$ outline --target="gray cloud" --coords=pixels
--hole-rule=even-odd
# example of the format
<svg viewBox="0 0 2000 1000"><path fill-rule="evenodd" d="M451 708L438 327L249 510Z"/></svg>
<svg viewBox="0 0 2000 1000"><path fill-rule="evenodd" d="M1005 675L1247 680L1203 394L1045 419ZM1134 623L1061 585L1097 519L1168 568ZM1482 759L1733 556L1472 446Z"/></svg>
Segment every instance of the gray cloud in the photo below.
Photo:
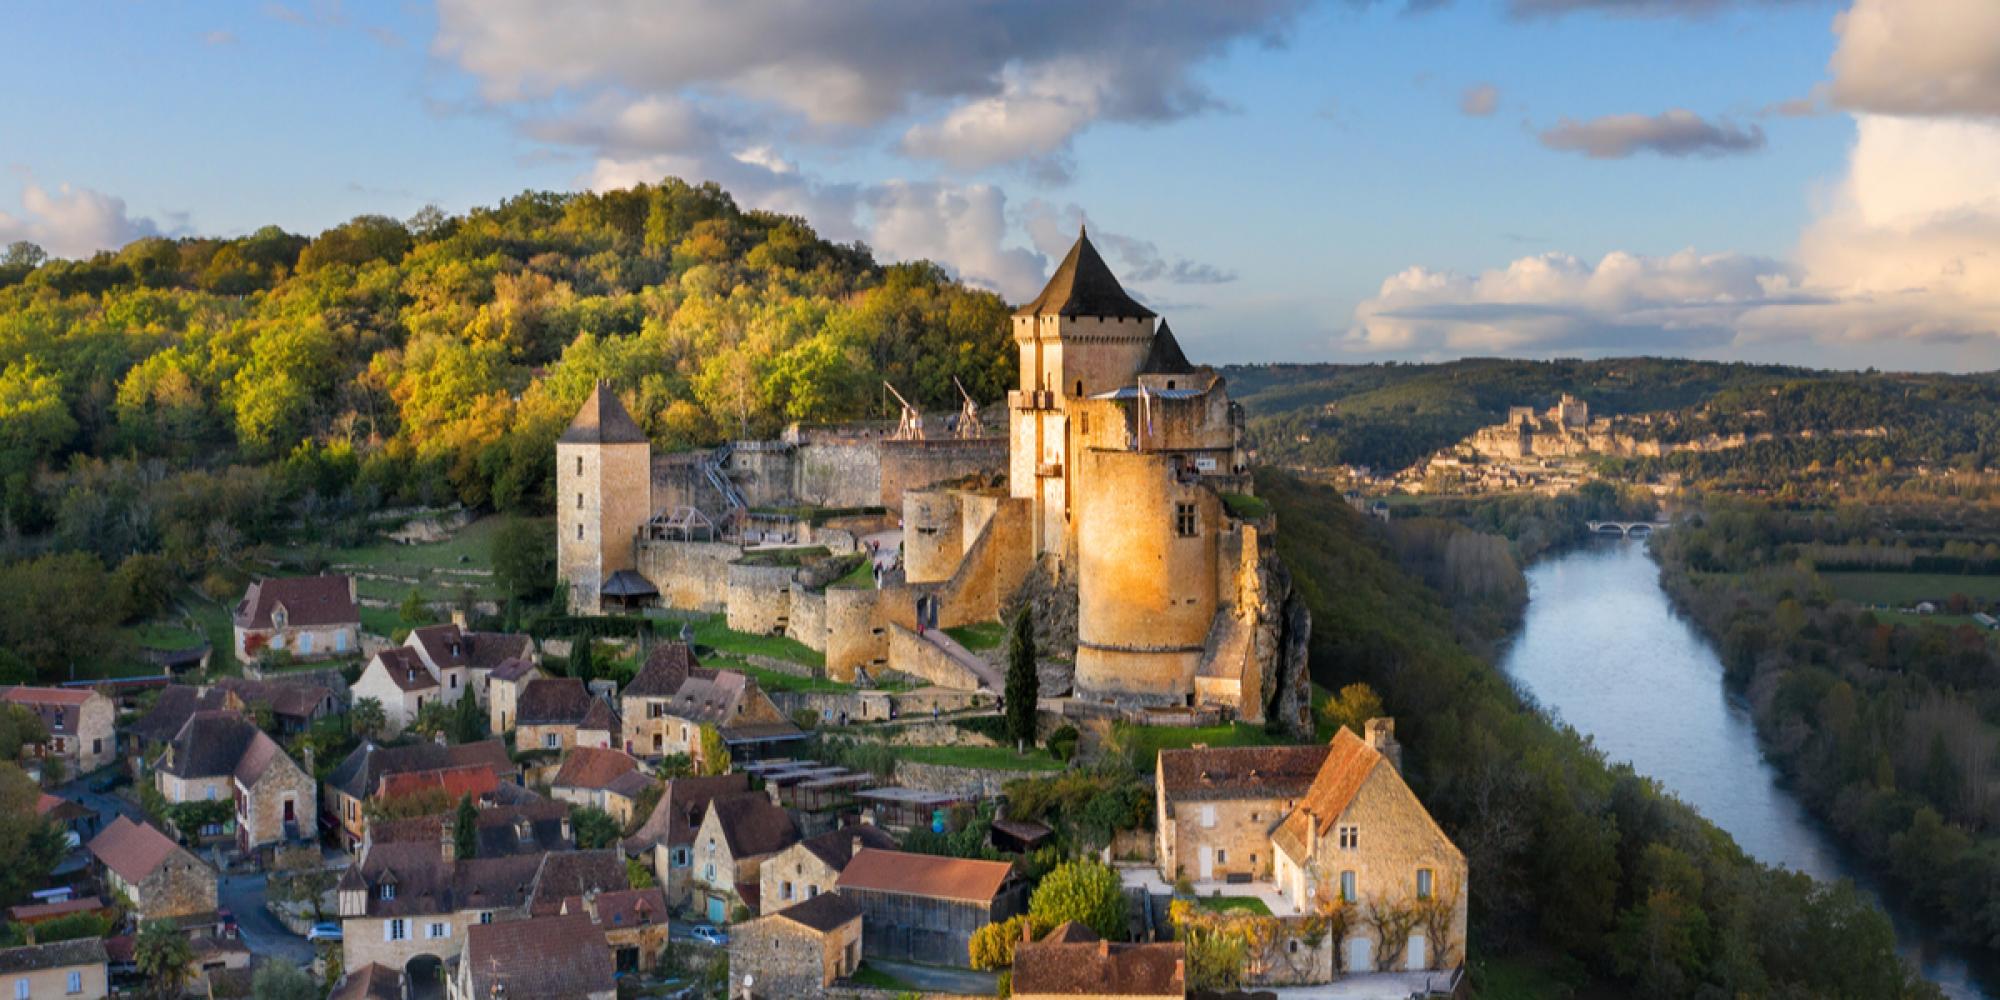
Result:
<svg viewBox="0 0 2000 1000"><path fill-rule="evenodd" d="M1644 151L1671 157L1701 156L1710 157L1750 153L1764 148L1765 136L1760 126L1739 127L1730 122L1711 123L1691 111L1676 109L1657 115L1626 114L1605 116L1584 121L1563 118L1558 124L1539 133L1538 137L1543 146L1558 151L1579 152L1596 159L1625 158Z"/></svg>
<svg viewBox="0 0 2000 1000"><path fill-rule="evenodd" d="M1834 20L1839 42L1828 66L1832 74L1831 94L1836 104L1855 111L1926 117L1970 116L2000 117L2000 4L1990 0L1854 0L1853 6Z"/></svg>
<svg viewBox="0 0 2000 1000"><path fill-rule="evenodd" d="M1224 284L1237 280L1237 273L1219 266L1182 257L1170 258L1151 242L1109 231L1100 226L1091 228L1091 241L1111 257L1120 280L1130 284L1166 283L1176 285ZM1028 201L1019 214L1019 220L1035 247L1049 260L1059 259L1067 252L1085 218L1081 208L1073 203L1059 207L1040 199Z"/></svg>
<svg viewBox="0 0 2000 1000"><path fill-rule="evenodd" d="M1467 88L1463 93L1459 104L1462 114L1473 117L1486 117L1491 115L1497 110L1499 101L1499 92L1497 87L1490 83L1482 83Z"/></svg>

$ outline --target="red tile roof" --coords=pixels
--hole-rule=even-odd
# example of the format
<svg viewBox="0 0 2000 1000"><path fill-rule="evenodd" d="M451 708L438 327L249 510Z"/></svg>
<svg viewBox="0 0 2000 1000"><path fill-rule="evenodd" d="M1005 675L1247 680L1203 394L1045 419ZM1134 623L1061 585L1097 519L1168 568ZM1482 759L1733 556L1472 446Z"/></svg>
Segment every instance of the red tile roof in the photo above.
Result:
<svg viewBox="0 0 2000 1000"><path fill-rule="evenodd" d="M1159 752L1159 778L1168 800L1236 797L1295 798L1311 786L1331 748L1321 744L1298 745L1185 749L1166 749Z"/></svg>
<svg viewBox="0 0 2000 1000"><path fill-rule="evenodd" d="M588 911L594 905L596 922L607 931L661 923L666 920L668 911L663 891L657 887L642 889L630 889L599 892L592 901L581 895L568 896L561 904L561 913L569 914Z"/></svg>
<svg viewBox="0 0 2000 1000"><path fill-rule="evenodd" d="M990 902L998 895L1014 872L1013 866L1006 862L962 859L869 848L865 848L849 860L837 883L838 890L857 889L983 903Z"/></svg>
<svg viewBox="0 0 2000 1000"><path fill-rule="evenodd" d="M492 796L498 788L498 780L490 766L476 764L422 771L405 772L383 775L375 798L385 800L432 792L441 792L454 801L468 795L476 800Z"/></svg>
<svg viewBox="0 0 2000 1000"><path fill-rule="evenodd" d="M1184 947L1181 943L1130 944L1078 939L1078 935L1062 935L1062 929L1040 942L1024 942L1017 946L1012 976L1015 994L1068 995L1099 997L1182 997L1186 995Z"/></svg>
<svg viewBox="0 0 2000 1000"><path fill-rule="evenodd" d="M615 990L614 968L602 931L587 915L581 913L473 925L468 929L464 958L474 997L504 996L512 1000L532 998L575 998Z"/></svg>
<svg viewBox="0 0 2000 1000"><path fill-rule="evenodd" d="M561 766L551 785L600 790L610 787L622 776L639 770L639 762L629 754L617 750L579 746L571 749L564 755Z"/></svg>
<svg viewBox="0 0 2000 1000"><path fill-rule="evenodd" d="M105 866L129 883L138 883L150 874L171 855L182 849L164 834L149 824L137 823L121 815L89 842L88 848Z"/></svg>

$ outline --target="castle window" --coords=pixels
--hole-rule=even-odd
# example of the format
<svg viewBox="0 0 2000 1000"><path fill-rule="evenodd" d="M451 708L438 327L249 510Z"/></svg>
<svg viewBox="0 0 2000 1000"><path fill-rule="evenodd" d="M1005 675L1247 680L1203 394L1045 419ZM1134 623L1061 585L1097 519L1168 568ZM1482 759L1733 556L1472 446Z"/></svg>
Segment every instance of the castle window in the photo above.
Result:
<svg viewBox="0 0 2000 1000"><path fill-rule="evenodd" d="M1198 532L1198 520L1196 504L1190 503L1177 503L1175 510L1175 530L1177 535L1181 537L1195 537Z"/></svg>
<svg viewBox="0 0 2000 1000"><path fill-rule="evenodd" d="M1417 870L1416 888L1417 898L1421 900L1428 900L1432 898L1434 877L1431 869L1426 868Z"/></svg>
<svg viewBox="0 0 2000 1000"><path fill-rule="evenodd" d="M1166 383L1166 389L1173 390L1176 388L1176 380L1169 379Z"/></svg>
<svg viewBox="0 0 2000 1000"><path fill-rule="evenodd" d="M577 493L577 502L576 507L580 510L584 508L584 493Z"/></svg>
<svg viewBox="0 0 2000 1000"><path fill-rule="evenodd" d="M584 473L584 461L582 456L578 456L576 459L576 474L581 477Z"/></svg>
<svg viewBox="0 0 2000 1000"><path fill-rule="evenodd" d="M1079 379L1075 383L1075 396L1081 398L1084 394L1083 381Z"/></svg>
<svg viewBox="0 0 2000 1000"><path fill-rule="evenodd" d="M584 537L584 526L580 521L577 526L577 540L582 541Z"/></svg>

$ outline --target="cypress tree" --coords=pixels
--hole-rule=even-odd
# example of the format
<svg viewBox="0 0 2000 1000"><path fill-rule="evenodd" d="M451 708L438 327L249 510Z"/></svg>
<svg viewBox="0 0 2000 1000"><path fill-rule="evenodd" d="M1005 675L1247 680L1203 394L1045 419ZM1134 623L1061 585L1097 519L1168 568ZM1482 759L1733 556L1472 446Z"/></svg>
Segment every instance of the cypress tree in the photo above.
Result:
<svg viewBox="0 0 2000 1000"><path fill-rule="evenodd" d="M457 810L454 831L454 850L458 859L463 860L475 857L477 853L477 811L468 793L462 797Z"/></svg>
<svg viewBox="0 0 2000 1000"><path fill-rule="evenodd" d="M575 636L569 662L569 676L582 680L587 686L595 677L595 666L593 657L592 636L588 632Z"/></svg>
<svg viewBox="0 0 2000 1000"><path fill-rule="evenodd" d="M1008 657L1009 662L1005 694L1006 733L1015 740L1020 750L1034 743L1039 681L1036 667L1037 655L1034 628L1030 606L1024 605L1015 616Z"/></svg>

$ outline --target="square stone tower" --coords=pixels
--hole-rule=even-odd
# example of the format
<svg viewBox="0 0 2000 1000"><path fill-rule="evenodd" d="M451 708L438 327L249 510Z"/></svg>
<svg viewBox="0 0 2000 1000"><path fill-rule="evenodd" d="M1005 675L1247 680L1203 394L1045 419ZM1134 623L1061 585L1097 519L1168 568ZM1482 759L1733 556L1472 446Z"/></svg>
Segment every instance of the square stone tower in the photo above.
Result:
<svg viewBox="0 0 2000 1000"><path fill-rule="evenodd" d="M1155 346L1155 313L1128 295L1082 230L1078 238L1039 296L1013 312L1013 335L1020 352L1020 388L1009 393L1011 494L1032 501L1034 550L1036 557L1052 556L1060 565L1074 555L1075 458L1072 454L1071 404L1096 394L1131 385Z"/></svg>
<svg viewBox="0 0 2000 1000"><path fill-rule="evenodd" d="M557 443L556 492L559 576L568 584L571 612L590 615L601 612L601 590L613 573L635 569L638 535L652 512L650 442L607 384L599 382Z"/></svg>

